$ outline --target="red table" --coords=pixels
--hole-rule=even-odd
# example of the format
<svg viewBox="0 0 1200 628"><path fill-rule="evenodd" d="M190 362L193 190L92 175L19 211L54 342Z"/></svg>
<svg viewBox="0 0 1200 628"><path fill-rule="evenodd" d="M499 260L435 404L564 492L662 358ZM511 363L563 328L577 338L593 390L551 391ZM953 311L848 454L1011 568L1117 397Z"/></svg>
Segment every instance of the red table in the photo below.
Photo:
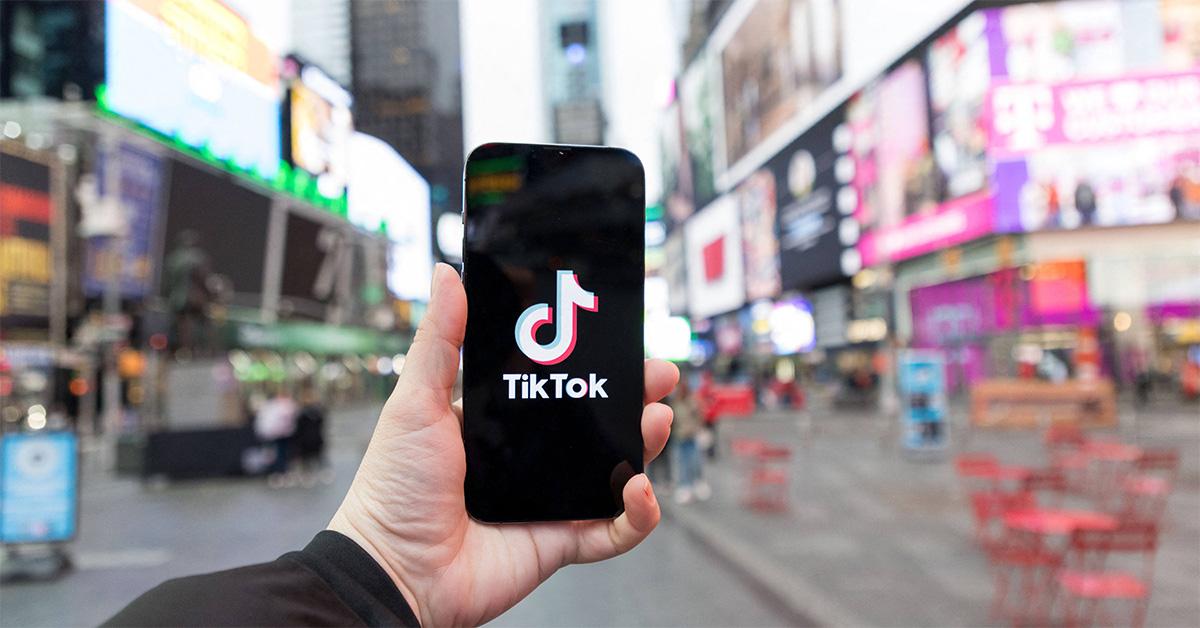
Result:
<svg viewBox="0 0 1200 628"><path fill-rule="evenodd" d="M1088 442L1083 445L1082 450L1086 455L1094 459L1116 462L1134 462L1141 456L1142 450L1138 447L1116 442L1101 441L1097 442Z"/></svg>
<svg viewBox="0 0 1200 628"><path fill-rule="evenodd" d="M1004 523L1007 528L1017 531L1049 536L1068 535L1077 530L1088 530L1105 531L1117 529L1118 520L1109 514L1082 510L1032 509L1011 512L1004 515Z"/></svg>

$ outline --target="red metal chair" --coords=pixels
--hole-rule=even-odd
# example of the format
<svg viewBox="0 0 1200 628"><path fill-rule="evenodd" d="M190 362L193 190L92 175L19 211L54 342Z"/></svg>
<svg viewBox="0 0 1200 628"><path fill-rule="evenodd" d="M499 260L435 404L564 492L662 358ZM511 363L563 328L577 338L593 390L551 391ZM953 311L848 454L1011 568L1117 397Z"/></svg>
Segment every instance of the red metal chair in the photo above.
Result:
<svg viewBox="0 0 1200 628"><path fill-rule="evenodd" d="M754 465L750 471L748 487L744 503L753 510L768 512L780 512L789 509L790 479L790 463L793 450L789 447L766 444L754 456Z"/></svg>
<svg viewBox="0 0 1200 628"><path fill-rule="evenodd" d="M766 441L760 439L742 438L733 438L730 443L731 452L736 459L747 460L751 460L768 445Z"/></svg>
<svg viewBox="0 0 1200 628"><path fill-rule="evenodd" d="M752 475L758 466L757 459L758 454L770 445L765 441L761 439L740 437L731 439L729 446L733 459L735 471L746 494L749 494L752 483Z"/></svg>
<svg viewBox="0 0 1200 628"><path fill-rule="evenodd" d="M1064 455L1077 451L1086 442L1086 437L1077 423L1056 423L1049 426L1045 431L1043 437L1043 442L1050 460L1055 460Z"/></svg>
<svg viewBox="0 0 1200 628"><path fill-rule="evenodd" d="M1021 481L1021 489L1031 493L1036 497L1039 504L1054 507L1061 506L1066 496L1071 490L1065 473L1061 468L1052 467L1048 468L1031 470L1027 476Z"/></svg>
<svg viewBox="0 0 1200 628"><path fill-rule="evenodd" d="M1154 558L1158 544L1158 527L1152 523L1126 524L1113 531L1076 531L1072 536L1064 566L1057 578L1058 592L1063 598L1065 625L1115 625L1108 618L1102 603L1114 601L1131 602L1134 606L1130 625L1137 627L1143 626L1150 595ZM1109 556L1114 553L1141 554L1142 573L1106 569L1105 564Z"/></svg>
<svg viewBox="0 0 1200 628"><path fill-rule="evenodd" d="M1180 455L1178 449L1164 448L1144 448L1134 464L1138 474L1160 476L1173 486L1177 477L1180 461Z"/></svg>
<svg viewBox="0 0 1200 628"><path fill-rule="evenodd" d="M971 495L977 492L994 490L994 470L1001 465L994 455L982 453L964 453L955 457L954 462L956 474L966 495Z"/></svg>
<svg viewBox="0 0 1200 628"><path fill-rule="evenodd" d="M973 500L976 511L977 522L986 517L987 536L981 541L986 553L995 578L995 588L992 609L992 617L1018 614L1005 612L1005 603L1009 596L1010 585L1015 575L1021 586L1022 599L1031 600L1039 583L1038 573L1049 573L1061 563L1062 555L1047 549L1038 537L1005 529L1003 525L1003 518L1006 513L1033 509L1038 506L1034 495L1027 490L1014 493L992 493L989 498Z"/></svg>
<svg viewBox="0 0 1200 628"><path fill-rule="evenodd" d="M1153 476L1137 474L1127 477L1124 483L1122 504L1117 514L1119 520L1125 525L1144 523L1160 525L1170 492L1171 486L1165 478Z"/></svg>
<svg viewBox="0 0 1200 628"><path fill-rule="evenodd" d="M1006 536L1002 523L1003 517L1007 512L1035 508L1037 504L1033 494L1027 491L1008 493L988 490L973 493L969 496L975 528L975 538L989 559L1001 548Z"/></svg>

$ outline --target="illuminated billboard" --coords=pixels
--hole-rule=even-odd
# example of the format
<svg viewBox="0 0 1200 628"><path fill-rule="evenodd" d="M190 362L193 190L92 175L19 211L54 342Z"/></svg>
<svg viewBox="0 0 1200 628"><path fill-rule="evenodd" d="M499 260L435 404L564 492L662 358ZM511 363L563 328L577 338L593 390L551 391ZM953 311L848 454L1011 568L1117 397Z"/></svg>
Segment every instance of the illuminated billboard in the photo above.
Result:
<svg viewBox="0 0 1200 628"><path fill-rule="evenodd" d="M351 223L369 232L383 231L388 241L387 268L387 285L390 292L401 300L428 301L433 266L430 187L424 178L383 140L363 133L354 132L350 141L350 168L351 178L348 191L348 217Z"/></svg>
<svg viewBox="0 0 1200 628"><path fill-rule="evenodd" d="M907 259L992 234L1098 226L1137 225L1200 219L1200 71L1200 2L1182 1L1077 0L1060 2L1024 3L975 11L925 46L912 52L852 97L847 106L852 161L844 167L858 197L854 214L864 230L857 246L864 267Z"/></svg>
<svg viewBox="0 0 1200 628"><path fill-rule="evenodd" d="M861 261L856 247L860 234L859 224L853 214L857 207L858 196L850 180L852 173L848 167L852 162L848 154L851 137L844 107L837 107L811 127L767 163L767 167L776 176L778 195L778 263L782 289L805 289L837 282L860 271Z"/></svg>
<svg viewBox="0 0 1200 628"><path fill-rule="evenodd" d="M685 242L687 274L687 298L691 317L698 320L738 309L746 302L745 279L739 208L736 197L731 194L720 197L690 218L685 226Z"/></svg>
<svg viewBox="0 0 1200 628"><path fill-rule="evenodd" d="M720 52L724 92L724 130L726 163L731 166L791 119L804 113L818 94L841 77L841 52L839 6L838 0L758 0L750 9Z"/></svg>
<svg viewBox="0 0 1200 628"><path fill-rule="evenodd" d="M290 80L286 107L285 148L288 159L293 166L316 177L318 190L324 197L335 198L344 194L348 180L349 142L353 129L351 109L353 101L350 93L316 66L289 56L284 62L284 73Z"/></svg>
<svg viewBox="0 0 1200 628"><path fill-rule="evenodd" d="M1176 220L1200 220L1200 104L1200 70L1188 72L1057 83L1001 83L991 91L991 141L998 206L997 220L1000 231L1015 231L1161 223Z"/></svg>
<svg viewBox="0 0 1200 628"><path fill-rule="evenodd" d="M240 169L253 171L265 178L274 178L279 168L281 150L279 106L280 96L279 69L276 54L280 25L287 22L283 3L266 2L202 0L108 0L106 7L106 106L113 112L205 152Z"/></svg>
<svg viewBox="0 0 1200 628"><path fill-rule="evenodd" d="M19 145L0 140L0 339L21 328L46 329L50 313L50 289L53 270L51 243L51 227L55 211L51 193L53 172L44 156L23 150Z"/></svg>
<svg viewBox="0 0 1200 628"><path fill-rule="evenodd" d="M992 183L996 196L996 231L1015 232L1095 226L1137 225L1200 219L1200 55L1200 4L1194 0L1151 2L1102 1L1023 4L979 12L992 35L987 40L993 75L982 113L993 170Z"/></svg>
<svg viewBox="0 0 1200 628"><path fill-rule="evenodd" d="M921 255L992 233L992 199L985 191L946 201L945 181L935 164L927 113L926 72L916 58L905 61L852 97L847 105L847 127L850 134L848 159L840 165L842 178L851 181L855 194L854 216L864 231L857 245L862 264L868 266Z"/></svg>

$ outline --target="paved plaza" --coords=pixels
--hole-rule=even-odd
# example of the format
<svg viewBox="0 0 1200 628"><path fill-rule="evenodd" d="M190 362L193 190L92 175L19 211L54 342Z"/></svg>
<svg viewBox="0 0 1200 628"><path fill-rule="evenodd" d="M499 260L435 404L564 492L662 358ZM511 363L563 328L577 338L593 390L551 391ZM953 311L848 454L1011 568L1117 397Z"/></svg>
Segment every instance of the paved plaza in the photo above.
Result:
<svg viewBox="0 0 1200 628"><path fill-rule="evenodd" d="M494 624L504 626L571 626L978 625L998 624L987 613L993 586L984 559L972 541L970 517L948 459L956 450L988 451L1012 463L1040 464L1043 454L1037 434L1019 431L973 432L957 428L948 456L913 460L893 445L896 431L883 419L867 414L828 411L811 415L766 414L722 424L720 438L725 453L706 470L715 490L710 501L679 506L664 493L665 521L648 542L630 554L603 564L568 567ZM334 413L331 428L333 484L270 490L262 480L225 480L155 485L113 476L84 459L80 538L70 547L77 569L56 581L6 584L0 592L0 626L94 626L142 591L167 578L267 560L301 546L326 523L348 485L374 422L374 409L366 407ZM1184 468L1169 506L1148 621L1151 626L1197 625L1200 610L1200 420L1184 408L1125 416L1119 435L1133 442L1178 446L1184 454ZM743 506L744 473L727 447L733 438L760 438L793 448L794 457L789 466L789 509L765 514Z"/></svg>

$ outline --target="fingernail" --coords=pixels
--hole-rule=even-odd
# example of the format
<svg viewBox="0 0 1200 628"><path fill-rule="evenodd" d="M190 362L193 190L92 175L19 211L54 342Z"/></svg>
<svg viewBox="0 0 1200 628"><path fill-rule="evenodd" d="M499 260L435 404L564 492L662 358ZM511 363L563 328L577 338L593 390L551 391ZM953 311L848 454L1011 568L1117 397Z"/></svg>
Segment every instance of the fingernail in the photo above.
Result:
<svg viewBox="0 0 1200 628"><path fill-rule="evenodd" d="M652 486L647 478L644 487L644 492L647 497L652 498L654 497Z"/></svg>

